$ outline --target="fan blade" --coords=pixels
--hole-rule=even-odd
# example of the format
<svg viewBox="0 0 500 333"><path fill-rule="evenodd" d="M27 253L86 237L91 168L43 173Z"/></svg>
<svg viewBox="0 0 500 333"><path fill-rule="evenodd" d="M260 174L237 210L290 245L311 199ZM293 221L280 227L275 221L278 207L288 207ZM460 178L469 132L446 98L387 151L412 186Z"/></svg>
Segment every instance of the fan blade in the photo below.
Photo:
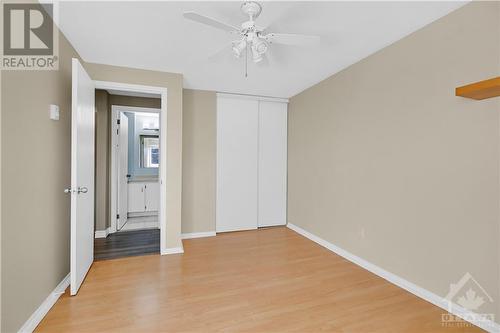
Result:
<svg viewBox="0 0 500 333"><path fill-rule="evenodd" d="M304 13L305 9L310 7L301 5L301 2L294 2L290 2L290 6L286 9L286 4L280 4L280 13L274 19L270 24L266 25L263 30L267 33L268 32L284 30L282 25L283 21L288 22L299 22L305 18Z"/></svg>
<svg viewBox="0 0 500 333"><path fill-rule="evenodd" d="M269 43L274 43L288 45L312 45L317 44L321 41L319 36L307 35L293 34L271 33L265 36Z"/></svg>
<svg viewBox="0 0 500 333"><path fill-rule="evenodd" d="M230 25L216 20L209 17L198 14L194 12L184 12L183 14L184 18L216 28L230 32L238 32L239 28Z"/></svg>
<svg viewBox="0 0 500 333"><path fill-rule="evenodd" d="M229 42L219 49L208 56L208 60L211 62L217 62L221 60L223 59L221 58L228 58L228 56L232 56L234 57L231 49L232 45L233 42Z"/></svg>

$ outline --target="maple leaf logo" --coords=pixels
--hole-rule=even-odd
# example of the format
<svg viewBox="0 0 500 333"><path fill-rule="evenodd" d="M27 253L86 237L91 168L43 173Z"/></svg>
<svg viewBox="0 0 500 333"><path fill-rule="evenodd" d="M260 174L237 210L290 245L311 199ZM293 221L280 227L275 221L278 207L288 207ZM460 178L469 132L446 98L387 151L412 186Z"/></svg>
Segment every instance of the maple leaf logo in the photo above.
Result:
<svg viewBox="0 0 500 333"><path fill-rule="evenodd" d="M460 297L459 298L457 302L460 305L469 310L475 310L479 308L483 303L484 305L484 298L480 296L477 296L475 291L471 289L468 289L465 295Z"/></svg>

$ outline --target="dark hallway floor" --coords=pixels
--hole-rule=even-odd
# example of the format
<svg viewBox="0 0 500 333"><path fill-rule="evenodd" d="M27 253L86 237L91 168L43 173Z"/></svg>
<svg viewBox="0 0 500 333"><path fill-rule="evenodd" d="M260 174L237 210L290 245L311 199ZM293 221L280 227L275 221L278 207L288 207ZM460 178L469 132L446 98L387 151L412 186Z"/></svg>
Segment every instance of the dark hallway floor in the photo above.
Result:
<svg viewBox="0 0 500 333"><path fill-rule="evenodd" d="M94 240L94 261L102 260L141 255L156 253L160 253L160 236L159 229L148 229L146 230L142 230L119 232L112 234L105 238L99 238Z"/></svg>

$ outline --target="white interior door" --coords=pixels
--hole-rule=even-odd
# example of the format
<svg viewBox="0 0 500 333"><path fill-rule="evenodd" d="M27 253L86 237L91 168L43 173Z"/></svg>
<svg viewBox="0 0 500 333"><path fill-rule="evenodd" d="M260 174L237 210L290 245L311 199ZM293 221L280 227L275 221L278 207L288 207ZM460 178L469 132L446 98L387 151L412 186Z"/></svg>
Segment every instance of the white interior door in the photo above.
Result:
<svg viewBox="0 0 500 333"><path fill-rule="evenodd" d="M77 59L72 59L72 122L71 145L71 246L70 280L71 284L70 290L71 295L76 295L93 261L94 229L94 148L95 114L95 88L93 82Z"/></svg>
<svg viewBox="0 0 500 333"><path fill-rule="evenodd" d="M259 227L286 225L287 174L287 103L281 102L259 101L259 168L258 223Z"/></svg>
<svg viewBox="0 0 500 333"><path fill-rule="evenodd" d="M120 230L124 226L127 221L128 203L128 129L128 117L122 112L120 112L119 119L120 119L118 145L118 187L117 185L118 193L118 213L119 217L117 220L117 229Z"/></svg>
<svg viewBox="0 0 500 333"><path fill-rule="evenodd" d="M216 232L257 229L257 207L258 165L257 161L258 155L258 101L249 99L222 97L218 97L217 104L217 185L216 208Z"/></svg>

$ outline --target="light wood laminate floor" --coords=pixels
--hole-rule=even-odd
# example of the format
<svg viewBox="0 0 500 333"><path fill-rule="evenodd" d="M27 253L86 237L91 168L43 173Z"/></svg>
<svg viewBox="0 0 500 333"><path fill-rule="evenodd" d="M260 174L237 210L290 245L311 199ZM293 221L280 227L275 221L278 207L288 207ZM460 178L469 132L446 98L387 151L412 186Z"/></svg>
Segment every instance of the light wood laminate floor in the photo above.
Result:
<svg viewBox="0 0 500 333"><path fill-rule="evenodd" d="M66 291L37 328L37 332L320 332L475 332L480 330L474 327L451 328L441 326L441 309L399 288L338 256L287 228L272 228L254 231L229 233L211 237L183 241L185 254L161 256L153 255L95 262L77 296L71 298Z"/></svg>

